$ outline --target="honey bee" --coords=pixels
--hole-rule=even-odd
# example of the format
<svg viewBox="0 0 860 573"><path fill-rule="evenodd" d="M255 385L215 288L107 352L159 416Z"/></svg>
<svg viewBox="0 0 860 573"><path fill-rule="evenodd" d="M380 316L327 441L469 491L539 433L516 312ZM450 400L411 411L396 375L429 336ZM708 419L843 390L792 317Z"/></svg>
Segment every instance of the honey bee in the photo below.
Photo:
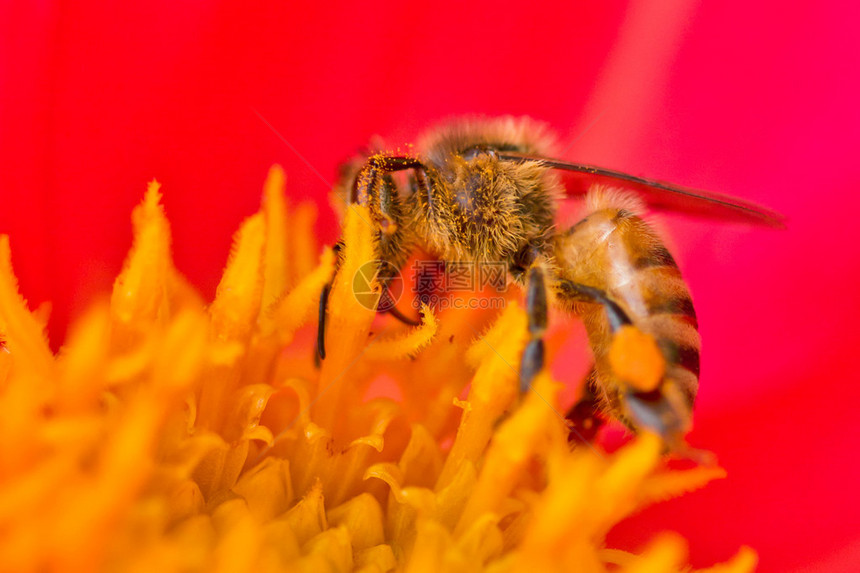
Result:
<svg viewBox="0 0 860 573"><path fill-rule="evenodd" d="M598 412L622 422L633 431L648 429L660 435L669 448L680 448L690 423L699 377L700 338L692 298L675 261L656 231L643 217L645 203L703 216L781 227L780 215L748 202L554 158L554 139L547 127L529 118L455 120L429 131L420 141L417 154L368 153L344 167L336 189L346 202L367 205L377 232L377 257L387 269L400 269L416 247L448 262L505 263L511 280L525 288L529 340L523 352L519 372L520 390L525 393L544 364L544 336L550 304L581 317L585 325L594 359L581 400L567 413L574 435L591 440L599 426ZM566 196L586 192L587 215L571 227L560 229L555 220L559 205ZM317 346L320 360L325 358L325 316L328 286L320 298L320 318ZM393 172L410 171L408 180L394 180ZM386 305L399 319L411 322L391 305ZM573 174L563 184L559 171Z"/></svg>

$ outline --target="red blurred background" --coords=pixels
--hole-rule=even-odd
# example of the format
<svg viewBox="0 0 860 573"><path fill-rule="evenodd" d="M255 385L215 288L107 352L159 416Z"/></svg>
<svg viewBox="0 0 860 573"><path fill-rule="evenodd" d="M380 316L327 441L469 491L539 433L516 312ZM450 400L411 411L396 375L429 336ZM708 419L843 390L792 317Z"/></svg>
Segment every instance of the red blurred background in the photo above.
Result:
<svg viewBox="0 0 860 573"><path fill-rule="evenodd" d="M11 234L14 265L30 305L53 301L50 330L53 346L61 345L66 326L94 296L109 289L131 241L130 213L151 178L162 181L178 267L211 297L239 221L256 210L266 170L275 162L286 167L291 200L310 199L322 205L319 228L322 239L332 241L337 229L326 197L338 163L377 133L393 144L406 143L435 120L465 113L532 115L557 128L567 157L697 187L722 191L766 204L789 216L789 230L778 232L665 217L697 305L704 342L703 373L693 444L716 452L730 477L688 496L657 507L615 529L611 542L634 548L659 529L677 529L690 540L693 565L727 559L743 543L760 551L762 571L860 571L860 510L857 414L860 391L853 354L858 338L860 258L853 217L860 211L858 27L860 11L854 4L827 1L759 4L736 0L718 3L612 1L597 3L364 4L334 1L298 8L252 2L175 3L158 0L137 7L94 2L0 3L0 232Z"/></svg>

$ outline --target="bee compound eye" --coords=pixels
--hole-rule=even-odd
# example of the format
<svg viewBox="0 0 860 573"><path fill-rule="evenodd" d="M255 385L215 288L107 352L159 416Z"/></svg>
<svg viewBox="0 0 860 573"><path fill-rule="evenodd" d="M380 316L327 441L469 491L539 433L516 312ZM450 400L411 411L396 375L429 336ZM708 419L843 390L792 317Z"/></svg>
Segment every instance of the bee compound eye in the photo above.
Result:
<svg viewBox="0 0 860 573"><path fill-rule="evenodd" d="M463 158L467 160L472 160L481 155L486 155L493 159L498 159L498 153L494 148L484 145L478 145L466 149L462 154Z"/></svg>
<svg viewBox="0 0 860 573"><path fill-rule="evenodd" d="M472 147L465 150L462 155L465 160L471 160L475 158L480 152L480 148L476 147Z"/></svg>

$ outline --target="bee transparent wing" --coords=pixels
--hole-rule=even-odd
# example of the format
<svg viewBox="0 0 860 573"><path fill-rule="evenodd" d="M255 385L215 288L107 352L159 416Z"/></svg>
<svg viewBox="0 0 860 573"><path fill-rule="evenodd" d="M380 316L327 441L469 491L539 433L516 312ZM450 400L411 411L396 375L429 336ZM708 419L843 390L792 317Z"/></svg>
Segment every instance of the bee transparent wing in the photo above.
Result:
<svg viewBox="0 0 860 573"><path fill-rule="evenodd" d="M756 204L732 197L643 178L605 168L553 159L510 152L500 152L499 157L504 160L523 161L538 161L552 168L573 172L567 187L569 195L584 194L594 185L621 186L639 193L649 205L691 215L728 221L757 224L777 228L785 228L784 217L779 213Z"/></svg>

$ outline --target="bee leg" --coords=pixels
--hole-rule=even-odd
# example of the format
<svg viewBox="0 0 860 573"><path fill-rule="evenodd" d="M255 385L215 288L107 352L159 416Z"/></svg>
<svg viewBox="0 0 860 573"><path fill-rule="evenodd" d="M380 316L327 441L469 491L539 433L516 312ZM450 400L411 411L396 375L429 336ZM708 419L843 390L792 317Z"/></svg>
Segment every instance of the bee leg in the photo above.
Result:
<svg viewBox="0 0 860 573"><path fill-rule="evenodd" d="M382 312L386 312L395 318L399 321L407 325L415 327L421 325L421 319L414 319L405 315L395 306L392 303L391 306ZM384 293L388 293L387 288L384 292ZM389 295L382 295L385 296L391 296Z"/></svg>
<svg viewBox="0 0 860 573"><path fill-rule="evenodd" d="M395 184L389 174L397 171L414 170L417 184L426 194L427 182L426 172L423 165L417 158L405 156L389 156L379 154L369 157L354 179L350 202L368 206L379 235L379 258L390 265L390 269L398 270L405 261L406 253L403 248L407 235L403 227L404 212L399 200ZM381 312L387 312L405 324L416 326L420 324L420 320L409 318L396 308L387 288L384 287L379 305Z"/></svg>
<svg viewBox="0 0 860 573"><path fill-rule="evenodd" d="M545 274L542 268L536 266L529 269L526 301L528 321L528 327L530 338L523 353L520 366L520 391L524 393L528 390L534 377L544 367L544 343L543 338L547 325L547 294L545 282Z"/></svg>
<svg viewBox="0 0 860 573"><path fill-rule="evenodd" d="M396 202L396 192L392 193L393 186L382 184L385 175L394 172L411 169L415 170L419 186L427 187L425 167L417 158L405 156L393 156L375 155L370 157L355 178L350 198L350 202L369 206L376 211L375 215L381 215L384 221L377 221L386 233L383 223L387 220L396 223L394 209Z"/></svg>
<svg viewBox="0 0 860 573"><path fill-rule="evenodd" d="M588 443L592 442L605 422L598 414L601 409L597 389L599 385L597 369L593 365L586 377L582 396L571 408L566 415L566 419L571 423L571 432L568 437L569 442ZM601 304L606 312L610 332L614 334L623 326L633 324L627 313L602 290L568 280L560 279L558 283L559 295L567 301L572 301Z"/></svg>
<svg viewBox="0 0 860 573"><path fill-rule="evenodd" d="M315 365L319 366L321 360L324 360L326 356L325 343L326 312L329 295L331 288L331 283L327 283L323 288L320 295L319 304L318 324L315 359Z"/></svg>
<svg viewBox="0 0 860 573"><path fill-rule="evenodd" d="M610 330L613 334L622 326L627 325L631 325L632 321L625 311L615 302L603 290L592 287L564 279L560 279L558 285L561 295L568 300L601 304L605 309L609 323Z"/></svg>
<svg viewBox="0 0 860 573"><path fill-rule="evenodd" d="M334 279L340 265L340 254L343 247L342 241L338 241L332 248L335 258L335 265L334 272L331 279L323 288L321 292L319 301L317 338L315 346L314 359L314 363L317 368L320 366L321 360L324 360L326 356L325 343L325 336L327 309L328 300Z"/></svg>
<svg viewBox="0 0 860 573"><path fill-rule="evenodd" d="M397 261L402 257L405 234L403 227L405 215L397 190L397 186L389 174L410 169L414 171L416 185L419 191L430 200L431 195L425 166L417 158L406 156L389 156L378 154L368 158L364 166L360 169L355 177L348 202L368 206L370 210L379 233L380 243L380 257L398 267Z"/></svg>
<svg viewBox="0 0 860 573"><path fill-rule="evenodd" d="M652 338L644 337L625 312L602 290L565 280L559 280L559 287L561 294L571 300L600 303L606 312L611 335L609 366L611 370L610 376L623 381L618 397L621 419L632 431L647 428L659 434L673 450L681 447L683 435L686 431L689 415L679 416L678 412L684 411L687 406L682 391L674 385L664 384L665 359ZM618 349L621 361L612 361L611 354L613 349ZM635 355L635 362L628 362L622 358Z"/></svg>
<svg viewBox="0 0 860 573"><path fill-rule="evenodd" d="M584 444L592 442L605 422L598 414L600 410L598 397L595 391L597 380L597 374L593 365L585 379L583 390L583 394L567 413L566 418L571 425L571 431L568 437L568 442L575 442Z"/></svg>

